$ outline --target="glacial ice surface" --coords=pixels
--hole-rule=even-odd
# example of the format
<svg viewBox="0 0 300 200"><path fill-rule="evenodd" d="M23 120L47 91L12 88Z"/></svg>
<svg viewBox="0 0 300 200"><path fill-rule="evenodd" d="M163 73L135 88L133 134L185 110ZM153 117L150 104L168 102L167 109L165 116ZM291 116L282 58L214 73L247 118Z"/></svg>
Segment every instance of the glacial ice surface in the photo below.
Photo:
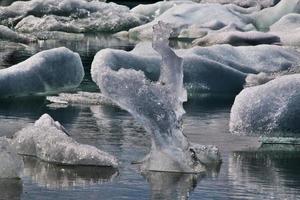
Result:
<svg viewBox="0 0 300 200"><path fill-rule="evenodd" d="M34 94L55 93L76 88L81 82L84 76L84 72L80 57L77 53L75 53L64 47L56 48L55 49L47 50L38 53L23 62L5 69L0 70L0 97L15 96L25 96Z"/></svg>
<svg viewBox="0 0 300 200"><path fill-rule="evenodd" d="M12 143L13 147L17 149L18 153L24 155L34 156L44 161L67 165L74 165L97 166L104 166L117 167L118 165L117 159L111 155L98 149L95 147L88 145L80 144L70 137L68 133L62 125L58 122L53 120L48 114L43 114L34 124L24 128L16 133L13 138Z"/></svg>
<svg viewBox="0 0 300 200"><path fill-rule="evenodd" d="M94 80L100 88L102 93L118 105L132 114L152 136L152 145L150 153L145 158L142 165L142 170L183 172L199 172L205 170L205 165L202 164L187 138L182 132L182 116L185 112L181 104L187 100L186 90L183 86L183 59L177 56L175 52L168 46L168 39L171 33L170 25L160 22L153 27L155 33L153 37L153 48L162 58L160 74L159 79L155 82L148 80L142 71L133 69L119 69L117 72L106 65L100 65L103 60L96 56L92 64L92 71ZM218 161L220 162L220 158L218 152L211 151L217 154Z"/></svg>
<svg viewBox="0 0 300 200"><path fill-rule="evenodd" d="M231 110L230 121L230 131L237 134L258 135L269 137L298 137L298 133L300 129L299 123L299 114L300 110L298 105L300 101L300 77L298 73L293 75L288 75L282 76L262 85L246 88L236 97Z"/></svg>
<svg viewBox="0 0 300 200"><path fill-rule="evenodd" d="M265 45L238 47L233 47L229 45L216 45L209 47L197 47L186 49L175 50L176 54L183 58L184 83L189 93L209 92L210 93L237 93L242 90L245 83L245 79L248 73L271 72L275 72L285 70L297 66L300 62L300 53L291 48L286 48L274 45ZM160 64L161 58L152 48L150 43L139 43L130 53L122 50L105 49L98 52L94 60L94 64L91 70L93 79L95 82L102 68L109 67L114 70L122 68L129 68L143 71L148 79L154 80L158 80L160 71Z"/></svg>
<svg viewBox="0 0 300 200"><path fill-rule="evenodd" d="M3 137L0 137L0 179L3 178L20 178L20 176L22 172L24 166L23 161L22 159L12 147L7 139Z"/></svg>

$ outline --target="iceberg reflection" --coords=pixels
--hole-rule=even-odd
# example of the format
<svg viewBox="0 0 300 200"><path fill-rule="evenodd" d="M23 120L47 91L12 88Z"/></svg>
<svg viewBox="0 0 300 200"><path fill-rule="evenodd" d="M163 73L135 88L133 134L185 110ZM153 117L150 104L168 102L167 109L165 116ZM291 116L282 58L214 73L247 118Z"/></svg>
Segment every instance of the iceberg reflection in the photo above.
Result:
<svg viewBox="0 0 300 200"><path fill-rule="evenodd" d="M40 186L52 189L66 189L79 186L82 187L110 182L116 177L118 176L118 171L115 169L107 167L76 166L75 167L69 166L57 165L44 162L40 161L35 158L26 156L23 160L24 160L24 175L29 177Z"/></svg>

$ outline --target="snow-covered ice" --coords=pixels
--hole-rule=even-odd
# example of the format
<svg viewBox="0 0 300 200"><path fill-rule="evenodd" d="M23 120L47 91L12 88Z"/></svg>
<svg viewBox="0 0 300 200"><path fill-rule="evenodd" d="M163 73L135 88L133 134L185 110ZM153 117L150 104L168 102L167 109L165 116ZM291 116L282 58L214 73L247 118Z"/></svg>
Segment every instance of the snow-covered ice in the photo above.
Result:
<svg viewBox="0 0 300 200"><path fill-rule="evenodd" d="M75 53L64 47L56 48L55 49L47 50L38 53L23 62L5 69L0 70L0 97L15 96L25 96L34 94L55 93L76 88L81 82L84 76L84 72L80 57L77 53Z"/></svg>
<svg viewBox="0 0 300 200"><path fill-rule="evenodd" d="M43 114L34 124L24 128L16 133L12 141L12 145L16 148L19 154L26 155L34 156L44 161L67 165L104 166L117 167L118 165L117 159L113 156L92 146L78 143L74 139L70 137L68 133L62 125L58 122L53 120L48 114Z"/></svg>
<svg viewBox="0 0 300 200"><path fill-rule="evenodd" d="M0 179L3 178L20 178L22 171L24 166L22 158L18 155L14 148L10 145L9 140L3 137L0 137Z"/></svg>

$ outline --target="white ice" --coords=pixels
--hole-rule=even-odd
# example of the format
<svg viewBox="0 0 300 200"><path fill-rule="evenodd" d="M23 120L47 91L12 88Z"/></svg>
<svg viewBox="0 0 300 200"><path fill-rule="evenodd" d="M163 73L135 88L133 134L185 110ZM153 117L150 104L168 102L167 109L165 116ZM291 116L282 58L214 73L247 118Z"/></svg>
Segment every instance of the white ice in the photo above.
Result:
<svg viewBox="0 0 300 200"><path fill-rule="evenodd" d="M58 122L53 120L48 114L43 114L34 124L27 127L17 132L14 136L12 143L13 147L16 148L19 154L26 155L34 156L44 161L60 164L69 165L104 166L117 167L118 165L117 159L113 156L92 146L78 143L71 137L69 135L63 126Z"/></svg>
<svg viewBox="0 0 300 200"><path fill-rule="evenodd" d="M18 155L14 148L10 145L9 140L3 137L0 137L0 179L3 178L20 178L22 171L24 166L22 158Z"/></svg>
<svg viewBox="0 0 300 200"><path fill-rule="evenodd" d="M0 39L5 40L11 41L13 42L28 43L36 41L36 38L34 37L26 36L18 33L12 30L5 26L1 25L0 26Z"/></svg>
<svg viewBox="0 0 300 200"><path fill-rule="evenodd" d="M15 96L25 96L35 94L56 93L76 88L82 81L84 74L84 70L79 55L64 47L56 48L55 49L47 50L38 53L23 62L5 69L0 70L0 97Z"/></svg>

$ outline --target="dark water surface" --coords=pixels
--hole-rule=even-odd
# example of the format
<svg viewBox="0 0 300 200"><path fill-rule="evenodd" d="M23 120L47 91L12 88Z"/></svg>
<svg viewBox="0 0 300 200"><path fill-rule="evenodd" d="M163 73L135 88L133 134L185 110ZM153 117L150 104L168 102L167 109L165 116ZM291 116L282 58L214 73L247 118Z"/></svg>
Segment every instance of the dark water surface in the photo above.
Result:
<svg viewBox="0 0 300 200"><path fill-rule="evenodd" d="M79 167L71 167L61 166L45 163L29 157L24 157L25 167L22 180L0 179L0 199L22 199L26 200L37 199L138 199L248 199L300 199L300 155L298 151L272 151L267 148L259 148L258 138L251 138L231 135L228 130L228 126L230 110L234 97L224 97L205 96L191 99L185 106L187 113L184 119L184 131L191 141L203 144L215 144L220 148L223 162L219 169L212 169L205 173L197 175L172 173L155 173L141 174L131 162L140 159L150 150L150 137L143 129L127 112L115 107L101 105L97 106L70 105L66 107L54 107L43 97L0 100L0 136L12 136L15 132L38 119L44 113L48 113L56 120L60 121L77 141L95 146L116 156L121 162L118 171L107 168ZM86 75L83 82L78 90L95 92L99 90L91 80L89 71L91 63L96 52L107 47L127 50L131 50L134 46L133 42L119 40L108 36L97 36L86 36L84 40L76 41L46 41L26 46L5 42L0 42L0 69L5 68L22 61L42 50L61 46L65 46L80 54L85 68Z"/></svg>

